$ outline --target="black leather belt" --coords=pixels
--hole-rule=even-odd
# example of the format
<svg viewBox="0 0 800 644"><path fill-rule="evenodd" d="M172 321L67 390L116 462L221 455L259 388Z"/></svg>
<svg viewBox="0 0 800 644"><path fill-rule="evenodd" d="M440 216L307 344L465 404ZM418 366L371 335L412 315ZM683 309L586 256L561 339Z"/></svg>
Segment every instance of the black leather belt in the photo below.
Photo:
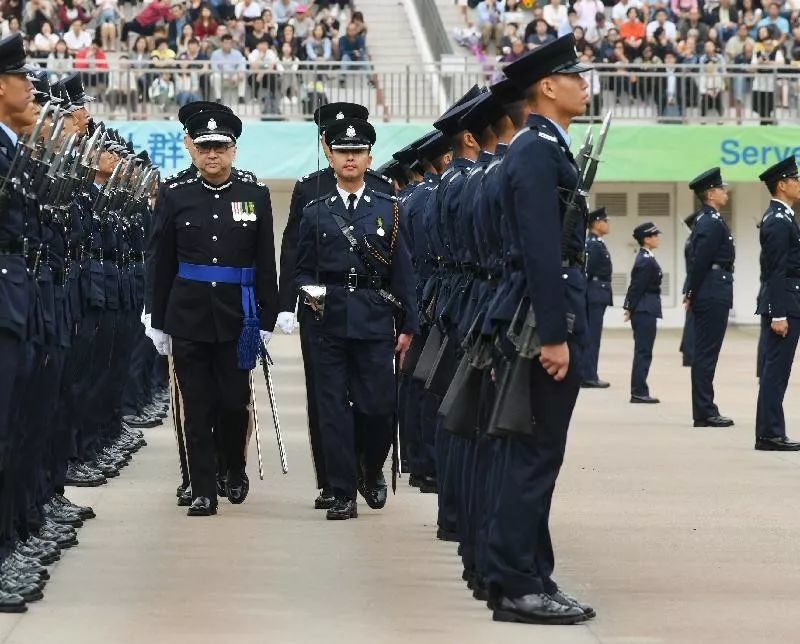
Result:
<svg viewBox="0 0 800 644"><path fill-rule="evenodd" d="M343 286L352 290L365 289L371 289L375 290L382 289L387 289L389 286L389 279L385 277L381 276L352 273L334 273L324 272L319 275L320 282L327 285Z"/></svg>
<svg viewBox="0 0 800 644"><path fill-rule="evenodd" d="M27 239L23 238L15 240L4 240L0 241L0 255L6 255L4 256L13 255L22 256L27 254L28 248Z"/></svg>
<svg viewBox="0 0 800 644"><path fill-rule="evenodd" d="M727 264L713 263L711 267L713 271L714 270L724 270L729 272L733 272L733 265L729 264Z"/></svg>

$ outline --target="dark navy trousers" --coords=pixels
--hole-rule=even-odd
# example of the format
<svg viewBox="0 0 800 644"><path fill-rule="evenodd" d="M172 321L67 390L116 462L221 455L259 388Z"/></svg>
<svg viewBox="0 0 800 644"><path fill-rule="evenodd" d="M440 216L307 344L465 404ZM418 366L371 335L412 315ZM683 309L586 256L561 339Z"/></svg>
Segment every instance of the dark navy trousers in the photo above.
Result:
<svg viewBox="0 0 800 644"><path fill-rule="evenodd" d="M729 308L725 303L704 303L693 307L694 347L694 355L691 368L692 400L693 420L702 420L719 415L719 410L714 401L713 381L719 356L727 328Z"/></svg>
<svg viewBox="0 0 800 644"><path fill-rule="evenodd" d="M782 338L771 330L769 316L762 316L761 325L760 350L761 366L756 418L756 438L779 438L786 435L786 426L783 408L783 401L789 380L800 333L800 318L788 317L789 329L788 337Z"/></svg>
<svg viewBox="0 0 800 644"><path fill-rule="evenodd" d="M631 395L644 396L650 395L647 380L652 361L652 355L657 329L657 317L649 313L635 312L630 315L634 338L634 354L631 377Z"/></svg>
<svg viewBox="0 0 800 644"><path fill-rule="evenodd" d="M587 307L587 332L586 345L583 363L583 381L596 381L599 379L598 374L598 365L600 348L603 326L604 314L606 309L606 305L601 305L589 304Z"/></svg>

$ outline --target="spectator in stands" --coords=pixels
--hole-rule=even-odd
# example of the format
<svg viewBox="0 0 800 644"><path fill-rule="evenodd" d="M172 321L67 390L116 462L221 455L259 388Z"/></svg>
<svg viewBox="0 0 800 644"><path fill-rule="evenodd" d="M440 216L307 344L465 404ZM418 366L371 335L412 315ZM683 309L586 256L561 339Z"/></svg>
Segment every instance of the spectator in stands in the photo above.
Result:
<svg viewBox="0 0 800 644"><path fill-rule="evenodd" d="M358 35L363 36L366 40L368 29L364 19L363 13L360 11L354 11L351 18L351 22L355 24L357 28Z"/></svg>
<svg viewBox="0 0 800 644"><path fill-rule="evenodd" d="M180 46L179 40L185 35L185 26L191 26L193 22L190 18L183 3L178 1L174 1L171 7L171 17L168 24L167 40L171 49L179 52ZM184 49L187 41L184 41Z"/></svg>
<svg viewBox="0 0 800 644"><path fill-rule="evenodd" d="M136 81L137 95L140 102L144 101L151 79L146 70L152 68L152 61L149 50L147 38L143 36L138 36L134 43L128 66L132 71Z"/></svg>
<svg viewBox="0 0 800 644"><path fill-rule="evenodd" d="M12 35L19 33L24 35L21 29L21 23L19 18L15 15L11 15L3 25L2 37L5 38Z"/></svg>
<svg viewBox="0 0 800 644"><path fill-rule="evenodd" d="M734 93L737 122L741 123L745 103L748 95L751 95L753 84L753 76L746 72L742 72L736 71L734 77ZM755 56L755 42L748 36L740 52L734 57L732 62L736 65L741 66L748 66L752 64ZM740 25L744 28L746 33L746 25Z"/></svg>
<svg viewBox="0 0 800 644"><path fill-rule="evenodd" d="M612 58L614 53L614 48L619 38L618 30L614 27L609 27L605 36L598 44L596 51L596 59L600 62L607 63L612 62Z"/></svg>
<svg viewBox="0 0 800 644"><path fill-rule="evenodd" d="M296 36L294 26L291 24L287 24L283 26L278 43L278 47L282 48L283 44L287 44L289 45L294 56L300 58L300 54L302 47L302 41Z"/></svg>
<svg viewBox="0 0 800 644"><path fill-rule="evenodd" d="M133 79L127 70L129 65L127 54L122 54L119 59L117 70L113 69L109 72L108 79L108 87L105 93L105 101L110 111L113 111L120 107L127 105L133 110L137 101L137 93L134 87Z"/></svg>
<svg viewBox="0 0 800 644"><path fill-rule="evenodd" d="M327 65L332 59L332 45L330 39L326 37L324 28L318 24L314 28L311 34L305 42L306 58L309 62L313 62L319 65L325 64L317 69L328 69Z"/></svg>
<svg viewBox="0 0 800 644"><path fill-rule="evenodd" d="M248 57L249 66L251 71L250 82L254 98L262 102L262 113L275 114L279 112L279 106L277 100L277 69L278 57L277 52L270 46L270 42L266 37L258 41Z"/></svg>
<svg viewBox="0 0 800 644"><path fill-rule="evenodd" d="M189 42L195 38L194 29L192 24L185 24L179 37L178 37L175 50L178 56L186 52L188 49Z"/></svg>
<svg viewBox="0 0 800 644"><path fill-rule="evenodd" d="M687 38L690 30L697 30L697 40L700 42L705 42L708 36L709 26L703 22L700 12L697 8L689 10L688 17L680 21L678 28L681 40Z"/></svg>
<svg viewBox="0 0 800 644"><path fill-rule="evenodd" d="M581 25L587 33L596 23L596 17L598 13L604 13L604 6L602 0L577 0L573 6L577 15L577 24Z"/></svg>
<svg viewBox="0 0 800 644"><path fill-rule="evenodd" d="M233 37L227 33L221 37L220 48L214 51L210 57L211 63L213 92L214 98L217 102L231 103L223 100L226 94L235 89L238 97L239 104L244 104L246 88L246 60L241 52L233 47Z"/></svg>
<svg viewBox="0 0 800 644"><path fill-rule="evenodd" d="M747 24L741 23L738 26L736 35L728 40L725 47L726 58L732 63L742 53L747 44L749 44L754 47L755 41L749 36ZM751 54L747 59L747 65L752 58L752 51Z"/></svg>
<svg viewBox="0 0 800 644"><path fill-rule="evenodd" d="M151 57L153 60L155 66L168 67L172 66L177 56L176 52L170 48L167 39L162 38L155 41L155 48L151 53Z"/></svg>
<svg viewBox="0 0 800 644"><path fill-rule="evenodd" d="M567 6L561 4L561 0L550 0L543 8L543 18L552 30L557 31L563 22L567 21Z"/></svg>
<svg viewBox="0 0 800 644"><path fill-rule="evenodd" d="M272 10L275 19L279 26L280 27L288 23L291 19L295 17L298 3L293 0L274 0L272 6Z"/></svg>
<svg viewBox="0 0 800 644"><path fill-rule="evenodd" d="M511 41L508 51L504 51L500 62L503 64L508 64L517 60L523 56L526 52L525 44L523 43L521 39L515 37Z"/></svg>
<svg viewBox="0 0 800 644"><path fill-rule="evenodd" d="M40 30L34 37L34 48L38 57L45 57L53 51L57 42L59 41L59 37L53 33L52 25L49 21L45 21L42 25Z"/></svg>
<svg viewBox="0 0 800 644"><path fill-rule="evenodd" d="M763 17L757 24L757 28L765 27L769 27L774 39L781 45L785 42L790 32L790 28L788 20L784 17L780 15L780 5L776 2L771 2L767 9L767 16Z"/></svg>
<svg viewBox="0 0 800 644"><path fill-rule="evenodd" d="M148 90L148 96L151 103L160 109L161 112L166 112L168 108L172 105L176 94L175 84L169 72L163 72L154 79Z"/></svg>
<svg viewBox="0 0 800 644"><path fill-rule="evenodd" d="M746 25L749 31L749 36L755 40L757 29L757 25L762 16L762 11L758 4L757 0L742 0L742 3L740 13L740 22Z"/></svg>
<svg viewBox="0 0 800 644"><path fill-rule="evenodd" d="M636 82L637 95L643 102L650 103L655 93L657 83L654 75L648 75L647 72L659 71L663 64L662 59L656 54L653 46L649 44L644 44L642 48L641 53L634 61L640 72Z"/></svg>
<svg viewBox="0 0 800 644"><path fill-rule="evenodd" d="M758 29L758 40L755 47L753 62L757 67L757 73L753 81L753 89L752 94L753 108L759 115L761 125L767 125L774 124L775 92L776 87L773 67L785 64L785 59L777 40L773 39L768 27L764 26Z"/></svg>
<svg viewBox="0 0 800 644"><path fill-rule="evenodd" d="M207 38L217 35L218 27L218 23L213 17L211 9L207 6L202 6L200 13L200 17L194 25L195 35L201 42Z"/></svg>
<svg viewBox="0 0 800 644"><path fill-rule="evenodd" d="M549 43L555 40L555 35L549 31L549 28L547 23L543 18L534 20L535 27L535 31L526 38L526 45L529 50L535 49L535 48Z"/></svg>
<svg viewBox="0 0 800 644"><path fill-rule="evenodd" d="M360 68L365 66L367 58L366 45L363 36L359 36L357 32L357 25L351 23L347 25L346 34L339 39L340 60L342 61L342 69L347 70L356 67ZM340 83L344 85L345 78L343 76Z"/></svg>
<svg viewBox="0 0 800 644"><path fill-rule="evenodd" d="M244 21L250 23L260 17L263 10L261 3L257 0L240 0L235 6L235 17Z"/></svg>
<svg viewBox="0 0 800 644"><path fill-rule="evenodd" d="M676 119L682 117L685 98L685 84L678 74L677 57L674 51L666 51L664 59L664 75L658 79L658 83L656 87L656 101L659 115L667 119Z"/></svg>
<svg viewBox="0 0 800 644"><path fill-rule="evenodd" d="M186 12L190 22L193 24L199 20L202 7L205 6L204 0L189 0L188 6L186 8Z"/></svg>
<svg viewBox="0 0 800 644"><path fill-rule="evenodd" d="M791 63L797 63L800 59L800 26L795 26L792 32L793 37L791 41L788 46L788 51Z"/></svg>
<svg viewBox="0 0 800 644"><path fill-rule="evenodd" d="M685 40L682 40L677 43L677 53L682 64L695 65L699 62L699 57L697 53L697 37L693 34L688 34Z"/></svg>
<svg viewBox="0 0 800 644"><path fill-rule="evenodd" d="M688 20L691 12L694 11L699 11L698 0L671 0L670 4L673 16L676 20L683 21Z"/></svg>
<svg viewBox="0 0 800 644"><path fill-rule="evenodd" d="M720 34L722 41L725 42L732 38L737 32L739 20L739 14L735 5L729 0L720 0L719 6L712 10L709 19L710 24L716 28Z"/></svg>
<svg viewBox="0 0 800 644"><path fill-rule="evenodd" d="M53 84L67 76L73 70L73 61L72 57L69 53L66 42L60 38L57 42L52 52L48 55L46 67L50 75L50 83Z"/></svg>
<svg viewBox="0 0 800 644"><path fill-rule="evenodd" d="M307 39L316 24L314 18L310 15L305 6L299 5L297 8L296 17L291 23L294 27L296 36L303 42ZM363 35L366 37L366 29L365 26ZM361 12L355 12L354 15Z"/></svg>
<svg viewBox="0 0 800 644"><path fill-rule="evenodd" d="M160 22L168 22L172 16L171 11L166 0L151 0L133 20L128 22L123 26L122 35L123 46L125 46L131 33L147 36L151 36L154 34L156 25Z"/></svg>
<svg viewBox="0 0 800 644"><path fill-rule="evenodd" d="M627 18L628 11L630 7L641 8L642 5L640 0L618 0L613 6L611 12L612 21L618 28Z"/></svg>
<svg viewBox="0 0 800 644"><path fill-rule="evenodd" d="M557 31L557 35L559 38L572 33L577 25L577 14L574 9L570 7L567 11L567 20L561 23Z"/></svg>
<svg viewBox="0 0 800 644"><path fill-rule="evenodd" d="M334 57L338 57L338 44L340 25L339 21L327 12L320 12L317 17L317 21L325 28L326 37L330 38L334 49Z"/></svg>
<svg viewBox="0 0 800 644"><path fill-rule="evenodd" d="M96 20L103 49L107 51L116 51L117 34L117 26L120 20L120 14L118 8L118 0L101 0L97 5L93 15Z"/></svg>
<svg viewBox="0 0 800 644"><path fill-rule="evenodd" d="M246 26L244 20L238 20L232 16L226 21L227 32L232 36L234 42L234 46L241 51L243 51L245 47Z"/></svg>
<svg viewBox="0 0 800 644"><path fill-rule="evenodd" d="M504 55L506 53L510 50L512 44L512 40L516 39L520 39L518 33L518 25L514 23L507 23L504 30L504 34L500 42L500 48Z"/></svg>
<svg viewBox="0 0 800 644"><path fill-rule="evenodd" d="M586 30L585 37L587 41L594 47L604 39L609 29L606 18L605 13L600 10L595 16L593 25ZM596 59L596 51L595 55L591 58Z"/></svg>
<svg viewBox="0 0 800 644"><path fill-rule="evenodd" d="M195 38L188 40L186 52L179 54L177 65L181 70L176 79L176 102L179 107L188 103L200 100L205 92L207 76L197 71L204 68L208 59L200 50L200 42Z"/></svg>
<svg viewBox="0 0 800 644"><path fill-rule="evenodd" d="M64 39L69 49L70 53L73 55L92 44L92 37L90 33L84 29L82 20L77 19L72 22L69 30L64 35Z"/></svg>
<svg viewBox="0 0 800 644"><path fill-rule="evenodd" d="M586 82L590 98L590 102L587 106L587 115L592 116L598 116L601 112L602 89L599 74L594 69L580 74ZM595 61L595 53L593 49L589 44L577 50L581 52L580 58L581 62L592 65Z"/></svg>
<svg viewBox="0 0 800 644"><path fill-rule="evenodd" d="M581 26L578 25L574 27L573 33L575 40L575 49L579 52L584 52L585 47L590 44L586 41L584 31Z"/></svg>
<svg viewBox="0 0 800 644"><path fill-rule="evenodd" d="M614 43L613 52L609 60L609 62L618 68L615 75L609 79L609 88L615 95L616 104L619 105L622 98L631 95L633 77L631 77L629 69L631 60L627 57L623 40L619 40Z"/></svg>
<svg viewBox="0 0 800 644"><path fill-rule="evenodd" d="M75 56L74 69L81 70L84 83L86 87L96 88L107 84L107 77L109 66L105 53L102 48L102 40L98 37L91 41L89 46L78 52Z"/></svg>
<svg viewBox="0 0 800 644"><path fill-rule="evenodd" d="M277 38L278 32L278 24L274 17L274 15L271 8L265 8L262 14L262 18L264 21L265 28L274 42Z"/></svg>
<svg viewBox="0 0 800 644"><path fill-rule="evenodd" d="M51 33L53 32L52 25L53 17L57 18L52 5L44 0L27 0L23 13L23 21L25 25L25 31L29 34L35 35L39 34L45 22L50 23Z"/></svg>
<svg viewBox="0 0 800 644"><path fill-rule="evenodd" d="M620 27L620 35L626 47L626 53L629 58L635 58L641 53L644 42L646 30L644 25L640 18L640 13L637 8L629 7L627 15L627 19Z"/></svg>
<svg viewBox="0 0 800 644"><path fill-rule="evenodd" d="M88 23L91 18L83 5L83 0L66 0L59 8L58 14L61 25L61 29L65 31L72 25L75 20L79 20L84 24Z"/></svg>
<svg viewBox="0 0 800 644"><path fill-rule="evenodd" d="M647 25L646 32L648 38L651 42L655 42L654 32L658 28L663 29L669 41L675 41L677 33L677 28L674 22L670 21L666 9L658 9L655 13L655 19Z"/></svg>
<svg viewBox="0 0 800 644"><path fill-rule="evenodd" d="M497 0L481 0L476 8L476 27L481 35L481 45L484 50L492 54L496 51L499 46L504 31L503 12L503 4ZM551 0L557 2L560 0ZM350 27L348 24L348 32Z"/></svg>
<svg viewBox="0 0 800 644"><path fill-rule="evenodd" d="M265 23L263 18L259 16L252 23L252 28L246 33L245 40L245 47L248 52L250 52L256 49L259 42L263 39L267 39L271 46L273 40L265 28Z"/></svg>
<svg viewBox="0 0 800 644"><path fill-rule="evenodd" d="M276 65L276 69L280 74L280 85L281 101L291 104L296 104L298 101L299 78L298 80L299 60L293 53L288 43L284 42L281 46L281 53Z"/></svg>
<svg viewBox="0 0 800 644"><path fill-rule="evenodd" d="M701 101L701 116L706 117L709 108L714 108L718 113L720 117L724 116L723 97L726 86L725 81L725 61L723 56L719 54L714 43L707 40L704 44L704 52L699 61L701 67L698 85Z"/></svg>

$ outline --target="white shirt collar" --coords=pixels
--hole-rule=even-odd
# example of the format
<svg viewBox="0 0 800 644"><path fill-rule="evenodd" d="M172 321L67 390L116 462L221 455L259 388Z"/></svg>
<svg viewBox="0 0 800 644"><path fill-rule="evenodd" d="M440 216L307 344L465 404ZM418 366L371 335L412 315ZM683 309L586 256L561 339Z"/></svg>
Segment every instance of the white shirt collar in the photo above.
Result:
<svg viewBox="0 0 800 644"><path fill-rule="evenodd" d="M344 189L337 183L336 188L346 207L349 205L348 198L350 194L356 194L356 199L354 204L354 208L357 208L365 189L365 186L364 182L359 189L354 193L351 192Z"/></svg>
<svg viewBox="0 0 800 644"><path fill-rule="evenodd" d="M18 142L18 135L5 124L0 121L0 127L6 134L12 142L13 145L16 146Z"/></svg>
<svg viewBox="0 0 800 644"><path fill-rule="evenodd" d="M795 214L795 213L792 207L783 201L776 198L772 197L772 201L774 201L780 204L785 207L788 212L793 215Z"/></svg>

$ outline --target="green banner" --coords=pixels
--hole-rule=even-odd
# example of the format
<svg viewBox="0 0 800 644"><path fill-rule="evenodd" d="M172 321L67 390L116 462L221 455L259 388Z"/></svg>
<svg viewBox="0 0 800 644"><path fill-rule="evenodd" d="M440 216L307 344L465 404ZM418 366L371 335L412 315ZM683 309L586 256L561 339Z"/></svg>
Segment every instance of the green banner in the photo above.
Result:
<svg viewBox="0 0 800 644"><path fill-rule="evenodd" d="M609 133L597 180L609 182L687 182L703 170L719 165L727 182L754 182L763 169L793 154L800 157L800 127L688 125L638 125L614 123ZM263 179L293 179L317 169L317 138L314 124L306 122L246 122L238 147L236 166L253 171ZM189 159L182 143L183 134L180 125L173 120L113 123L138 149L147 148L152 158L168 175L189 165ZM373 167L378 167L390 158L391 154L431 129L430 125L422 123L375 123L377 142L373 151ZM578 149L587 125L576 124L570 128L573 151Z"/></svg>

